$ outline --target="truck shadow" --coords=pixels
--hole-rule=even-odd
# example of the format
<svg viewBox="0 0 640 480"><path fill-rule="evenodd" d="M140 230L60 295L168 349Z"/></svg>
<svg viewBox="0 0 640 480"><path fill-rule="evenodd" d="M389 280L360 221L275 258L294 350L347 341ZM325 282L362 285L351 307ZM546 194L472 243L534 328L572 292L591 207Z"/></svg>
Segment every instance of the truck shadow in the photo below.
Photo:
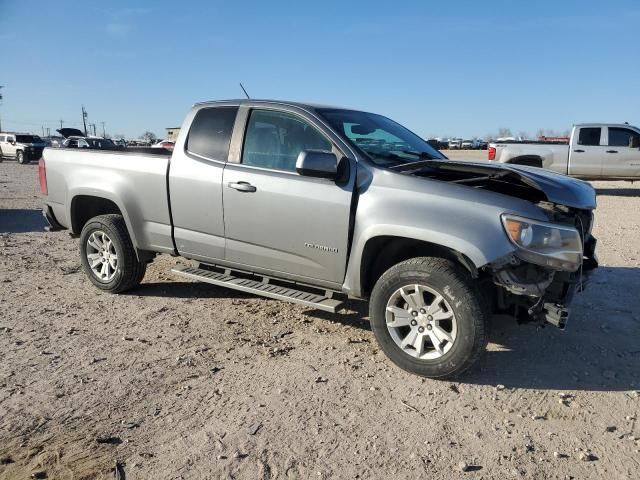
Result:
<svg viewBox="0 0 640 480"><path fill-rule="evenodd" d="M454 380L459 383L492 386L500 384L508 388L519 388L549 390L618 391L640 389L640 343L640 298L631 286L640 285L640 269L625 267L602 267L594 274L592 282L586 290L577 296L567 328L563 331L551 326L518 325L513 318L506 316L493 316L487 350L475 366ZM370 331L366 303L349 301L347 315L337 315L316 311L307 311L306 315Z"/></svg>
<svg viewBox="0 0 640 480"><path fill-rule="evenodd" d="M640 188L595 188L597 196L605 196L628 197L635 197L640 196Z"/></svg>
<svg viewBox="0 0 640 480"><path fill-rule="evenodd" d="M0 209L0 233L19 233L42 232L47 224L40 209Z"/></svg>
<svg viewBox="0 0 640 480"><path fill-rule="evenodd" d="M251 294L227 288L218 287L205 283L183 281L179 282L170 281L168 282L154 282L150 283L144 282L136 289L119 294L124 295L147 297L168 297L184 299L193 298L221 299L234 298L263 298Z"/></svg>
<svg viewBox="0 0 640 480"><path fill-rule="evenodd" d="M463 383L491 385L501 384L505 387L558 390L615 391L636 389L640 387L638 375L640 371L640 299L632 286L640 285L640 269L628 267L602 267L594 273L592 281L585 291L576 296L570 320L564 332L550 326L542 328L529 325L518 325L509 317L494 317L488 350L475 367L457 380Z"/></svg>

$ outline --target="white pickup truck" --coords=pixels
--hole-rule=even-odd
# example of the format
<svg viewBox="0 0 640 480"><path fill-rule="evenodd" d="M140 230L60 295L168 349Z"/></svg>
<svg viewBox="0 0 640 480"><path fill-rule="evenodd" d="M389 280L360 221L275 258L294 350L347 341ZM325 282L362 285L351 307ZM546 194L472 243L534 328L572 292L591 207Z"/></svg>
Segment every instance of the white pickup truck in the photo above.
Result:
<svg viewBox="0 0 640 480"><path fill-rule="evenodd" d="M580 124L574 126L568 144L554 144L542 142L508 142L490 143L488 150L488 159L496 162L541 167L574 177L595 180L640 180L640 129L626 124Z"/></svg>

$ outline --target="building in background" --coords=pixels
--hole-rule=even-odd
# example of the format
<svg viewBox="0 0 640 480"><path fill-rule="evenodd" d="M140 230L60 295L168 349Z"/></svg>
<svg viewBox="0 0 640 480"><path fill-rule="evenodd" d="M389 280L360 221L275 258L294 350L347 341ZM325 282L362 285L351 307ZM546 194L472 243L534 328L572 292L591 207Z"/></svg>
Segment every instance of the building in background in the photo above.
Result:
<svg viewBox="0 0 640 480"><path fill-rule="evenodd" d="M180 131L180 127L175 127L171 128L166 128L166 133L165 138L168 140L173 141L175 142L177 138Z"/></svg>

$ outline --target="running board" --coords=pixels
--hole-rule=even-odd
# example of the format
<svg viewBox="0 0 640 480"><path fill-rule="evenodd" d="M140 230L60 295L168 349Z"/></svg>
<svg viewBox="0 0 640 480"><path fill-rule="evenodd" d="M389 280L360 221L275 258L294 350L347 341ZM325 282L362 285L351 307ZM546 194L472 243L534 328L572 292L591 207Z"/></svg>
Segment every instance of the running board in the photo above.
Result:
<svg viewBox="0 0 640 480"><path fill-rule="evenodd" d="M343 302L337 299L331 298L331 292L328 292L324 295L316 294L268 283L267 281L260 281L233 276L229 271L219 272L186 266L180 265L172 269L173 273L195 280L275 299L297 303L329 312L334 313L341 307Z"/></svg>

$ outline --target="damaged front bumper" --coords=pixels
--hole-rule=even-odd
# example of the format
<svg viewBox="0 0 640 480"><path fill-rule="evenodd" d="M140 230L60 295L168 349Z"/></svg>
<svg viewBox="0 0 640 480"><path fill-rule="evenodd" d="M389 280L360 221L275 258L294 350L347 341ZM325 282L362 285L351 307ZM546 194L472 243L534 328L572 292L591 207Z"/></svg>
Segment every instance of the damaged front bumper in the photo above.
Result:
<svg viewBox="0 0 640 480"><path fill-rule="evenodd" d="M569 318L570 314L570 306L573 300L574 295L585 290L589 282L591 275L598 266L598 261L595 252L597 240L591 236L585 243L583 260L581 268L576 272L568 275L569 278L565 279L559 278L561 284L557 287L553 289L555 281L549 287L542 298L543 299L540 311L532 312L539 320L547 322L561 329L564 329Z"/></svg>
<svg viewBox="0 0 640 480"><path fill-rule="evenodd" d="M520 323L528 323L532 322L549 323L563 330L570 316L570 307L575 294L584 290L588 285L591 275L598 266L598 261L595 253L596 239L590 236L584 243L583 258L581 266L576 272L552 271L510 260L511 267L502 268L494 272L493 278L495 284L502 287L499 291L497 306L499 311L512 312Z"/></svg>

